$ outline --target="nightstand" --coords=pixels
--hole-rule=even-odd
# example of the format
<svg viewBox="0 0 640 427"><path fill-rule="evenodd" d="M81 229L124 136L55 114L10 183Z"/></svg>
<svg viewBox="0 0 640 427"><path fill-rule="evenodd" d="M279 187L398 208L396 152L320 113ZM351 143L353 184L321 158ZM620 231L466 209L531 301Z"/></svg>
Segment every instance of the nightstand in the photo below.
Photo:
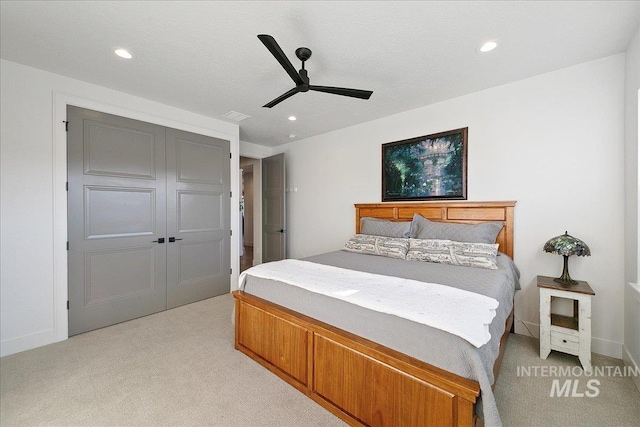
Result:
<svg viewBox="0 0 640 427"><path fill-rule="evenodd" d="M577 285L564 284L555 282L553 277L537 276L537 285L540 290L540 357L546 359L552 349L577 356L586 372L591 370L591 297L595 294L587 282L579 280ZM551 300L555 297L573 300L573 316L565 316L551 313Z"/></svg>

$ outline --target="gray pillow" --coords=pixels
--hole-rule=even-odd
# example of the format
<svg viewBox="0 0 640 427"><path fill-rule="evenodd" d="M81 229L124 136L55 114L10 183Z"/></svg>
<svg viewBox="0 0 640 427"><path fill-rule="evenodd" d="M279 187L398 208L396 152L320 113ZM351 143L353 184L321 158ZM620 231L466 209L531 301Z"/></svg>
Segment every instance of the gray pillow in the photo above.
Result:
<svg viewBox="0 0 640 427"><path fill-rule="evenodd" d="M409 237L409 230L411 222L407 221L401 222L385 220L367 217L361 218L361 225L360 234L388 237L405 238Z"/></svg>
<svg viewBox="0 0 640 427"><path fill-rule="evenodd" d="M492 244L496 242L496 238L503 226L503 222L492 222L477 224L464 224L435 222L427 219L418 214L415 214L411 223L409 237L420 239L429 239L450 240L458 242L481 243Z"/></svg>

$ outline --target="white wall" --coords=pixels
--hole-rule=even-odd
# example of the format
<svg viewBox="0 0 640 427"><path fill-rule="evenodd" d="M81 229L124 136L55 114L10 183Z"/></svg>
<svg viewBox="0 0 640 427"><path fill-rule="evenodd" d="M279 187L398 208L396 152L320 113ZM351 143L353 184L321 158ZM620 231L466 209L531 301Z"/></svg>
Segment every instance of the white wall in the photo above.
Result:
<svg viewBox="0 0 640 427"><path fill-rule="evenodd" d="M0 171L0 355L5 355L61 340L67 337L66 223L66 136L62 122L66 117L66 103L197 133L230 140L233 157L231 187L238 189L239 126L73 79L2 60L0 64L0 124L1 128ZM230 281L230 288L237 282L238 260L238 244L232 240L231 257L234 274ZM238 209L231 209L231 224L236 234L238 225ZM238 206L240 193L235 191L231 207Z"/></svg>
<svg viewBox="0 0 640 427"><path fill-rule="evenodd" d="M624 254L623 217L624 195L623 167L624 131L624 53L410 111L275 148L273 152L285 152L287 157L287 186L299 188L288 197L289 239L290 256L296 258L339 249L354 231L354 202L379 202L381 198L381 144L462 127L469 127L468 168L468 200L516 200L515 219L515 260L521 271L522 290L516 296L516 316L524 322L535 336L538 332L538 292L535 281L536 275L560 276L563 258L541 251L546 240L568 231L588 244L593 252L591 258L570 258L571 277L589 281L596 293L593 305L593 351L620 357L623 338ZM521 321L515 326L518 333L528 333Z"/></svg>
<svg viewBox="0 0 640 427"><path fill-rule="evenodd" d="M261 159L270 156L272 152L272 148L251 143L243 141L240 141L239 145L240 155L246 157L257 159Z"/></svg>
<svg viewBox="0 0 640 427"><path fill-rule="evenodd" d="M638 272L640 261L638 257L640 253L638 237L639 188L638 181L639 174L638 151L639 102L640 76L640 29L631 42L626 53L625 108L625 267L625 283L638 283ZM636 296L639 292L631 285L626 285L625 290L625 298L624 321L625 325L623 357L627 363L640 366L640 298ZM637 378L637 384L640 389L640 378Z"/></svg>

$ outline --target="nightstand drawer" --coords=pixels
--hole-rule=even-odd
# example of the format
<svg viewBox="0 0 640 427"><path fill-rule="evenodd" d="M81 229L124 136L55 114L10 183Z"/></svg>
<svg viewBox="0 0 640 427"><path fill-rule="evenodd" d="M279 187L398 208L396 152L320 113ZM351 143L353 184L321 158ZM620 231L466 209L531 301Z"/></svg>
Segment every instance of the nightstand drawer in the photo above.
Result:
<svg viewBox="0 0 640 427"><path fill-rule="evenodd" d="M550 335L551 339L551 348L565 352L571 354L578 355L579 351L579 337L575 335L558 331L552 328Z"/></svg>

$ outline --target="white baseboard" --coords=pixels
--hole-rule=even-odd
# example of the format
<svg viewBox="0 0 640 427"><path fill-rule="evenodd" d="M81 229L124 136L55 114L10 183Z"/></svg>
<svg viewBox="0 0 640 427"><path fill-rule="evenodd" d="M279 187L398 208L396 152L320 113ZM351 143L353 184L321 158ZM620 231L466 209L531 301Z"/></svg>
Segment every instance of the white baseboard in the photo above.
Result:
<svg viewBox="0 0 640 427"><path fill-rule="evenodd" d="M47 330L21 337L16 338L3 341L0 344L0 357L6 356L53 343L55 342L55 332L52 328L51 330Z"/></svg>
<svg viewBox="0 0 640 427"><path fill-rule="evenodd" d="M592 337L591 349L593 353L595 353L619 359L622 359L623 349L623 344L595 337Z"/></svg>
<svg viewBox="0 0 640 427"><path fill-rule="evenodd" d="M539 339L539 324L535 324L530 322L525 322L521 320L516 318L514 319L515 323L515 333L532 337Z"/></svg>
<svg viewBox="0 0 640 427"><path fill-rule="evenodd" d="M634 359L626 347L627 346L623 346L623 354L622 358L625 364L626 365L635 368L636 372L640 370L640 366L638 364ZM640 376L633 375L632 378L638 390L640 391Z"/></svg>

